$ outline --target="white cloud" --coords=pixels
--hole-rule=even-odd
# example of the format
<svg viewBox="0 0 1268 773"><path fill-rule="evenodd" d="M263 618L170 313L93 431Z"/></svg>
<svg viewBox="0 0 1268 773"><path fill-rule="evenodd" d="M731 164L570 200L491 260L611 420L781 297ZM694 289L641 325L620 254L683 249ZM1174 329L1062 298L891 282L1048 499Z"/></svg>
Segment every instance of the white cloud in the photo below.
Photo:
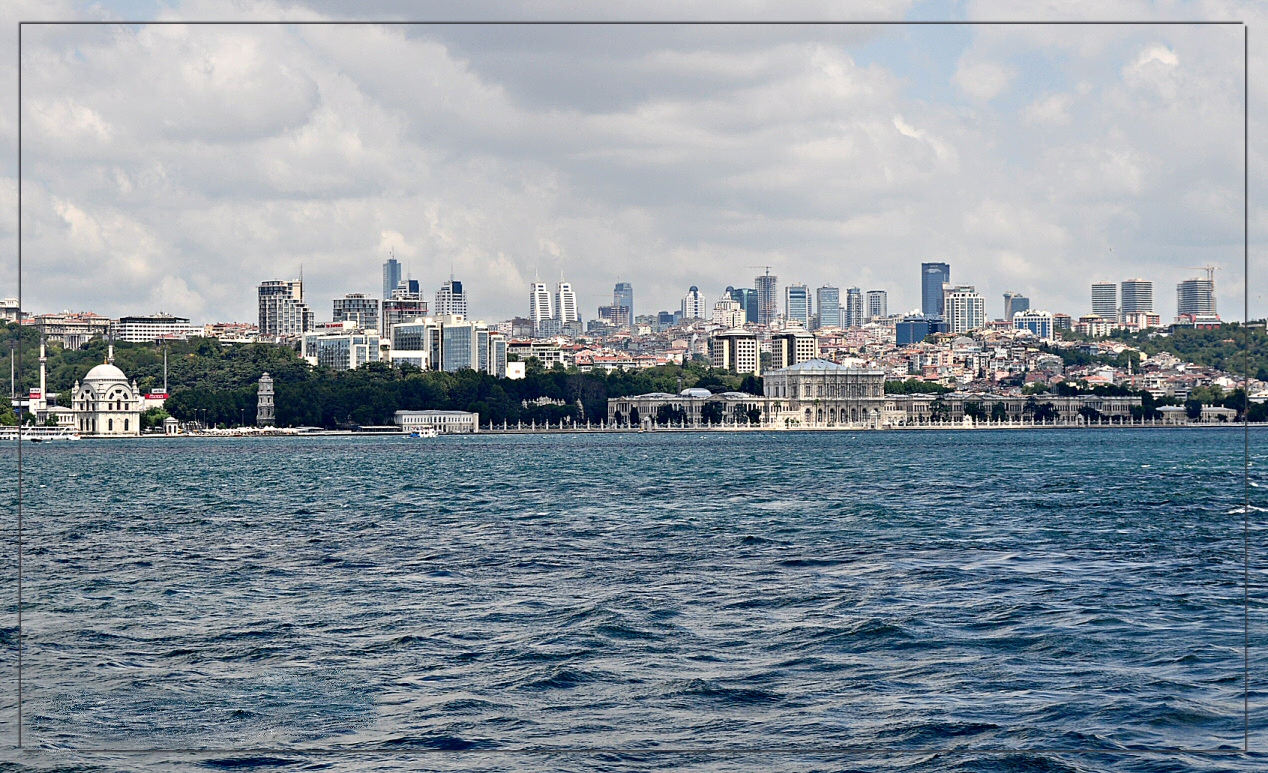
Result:
<svg viewBox="0 0 1268 773"><path fill-rule="evenodd" d="M971 63L961 60L952 80L962 90L976 99L986 101L991 100L1005 92L1014 77L1014 73L1011 68L997 62L989 61Z"/></svg>

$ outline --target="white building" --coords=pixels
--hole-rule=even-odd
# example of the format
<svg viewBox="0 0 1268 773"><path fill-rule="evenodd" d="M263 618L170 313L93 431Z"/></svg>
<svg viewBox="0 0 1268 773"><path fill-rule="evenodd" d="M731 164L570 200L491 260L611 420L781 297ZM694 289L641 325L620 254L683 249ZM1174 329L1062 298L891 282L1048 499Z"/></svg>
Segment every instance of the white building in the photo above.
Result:
<svg viewBox="0 0 1268 773"><path fill-rule="evenodd" d="M20 306L18 300L14 298L7 298L0 301L0 319L11 322L15 322L20 321L21 317Z"/></svg>
<svg viewBox="0 0 1268 773"><path fill-rule="evenodd" d="M424 369L455 372L466 368L502 377L506 374L507 339L496 330L491 330L483 321L468 321L457 314L444 317L427 317L392 326L390 358L394 364L408 364Z"/></svg>
<svg viewBox="0 0 1268 773"><path fill-rule="evenodd" d="M1091 313L1111 323L1118 322L1118 286L1113 282L1096 282L1091 285Z"/></svg>
<svg viewBox="0 0 1268 773"><path fill-rule="evenodd" d="M706 319L706 302L696 286L691 286L682 301L681 308L683 319Z"/></svg>
<svg viewBox="0 0 1268 773"><path fill-rule="evenodd" d="M80 433L87 436L112 437L140 436L141 395L134 381L130 382L122 371L113 364L113 346L110 346L106 363L93 367L86 375L82 382L76 381L73 388L72 409L75 415L75 424Z"/></svg>
<svg viewBox="0 0 1268 773"><path fill-rule="evenodd" d="M535 329L539 329L543 321L555 319L552 296L546 284L535 280L530 285L530 302L528 318L532 321Z"/></svg>
<svg viewBox="0 0 1268 773"><path fill-rule="evenodd" d="M736 373L760 375L760 350L756 335L740 328L718 333L709 339L709 352L712 367Z"/></svg>
<svg viewBox="0 0 1268 773"><path fill-rule="evenodd" d="M394 415L394 423L400 427L403 434L426 429L434 429L440 434L473 434L479 432L479 413L457 411L429 410L417 411L397 410Z"/></svg>
<svg viewBox="0 0 1268 773"><path fill-rule="evenodd" d="M1047 311L1026 309L1028 310L1015 312L1013 316L1013 325L1015 329L1028 330L1040 339L1050 340L1053 336L1053 315Z"/></svg>
<svg viewBox="0 0 1268 773"><path fill-rule="evenodd" d="M313 329L315 324L315 315L304 301L302 280L270 280L261 283L257 288L258 298L258 324L260 336L278 338L297 337Z"/></svg>
<svg viewBox="0 0 1268 773"><path fill-rule="evenodd" d="M572 323L577 323L581 321L579 309L575 293L570 283L562 281L557 285L555 297L555 313L562 327Z"/></svg>
<svg viewBox="0 0 1268 773"><path fill-rule="evenodd" d="M866 292L866 317L865 321L869 322L888 316L887 305L887 291L883 290L871 290Z"/></svg>
<svg viewBox="0 0 1268 773"><path fill-rule="evenodd" d="M724 297L714 303L711 322L721 325L729 329L741 327L745 321L745 311L739 302L729 297Z"/></svg>
<svg viewBox="0 0 1268 773"><path fill-rule="evenodd" d="M432 312L438 317L451 316L459 316L466 317L468 304L466 295L461 282L456 280L452 278L445 282L435 295L435 307Z"/></svg>
<svg viewBox="0 0 1268 773"><path fill-rule="evenodd" d="M957 333L966 333L984 326L986 322L985 299L970 285L944 288L944 318L948 326L948 332Z"/></svg>
<svg viewBox="0 0 1268 773"><path fill-rule="evenodd" d="M884 392L884 372L850 368L822 359L815 359L767 373L763 380L763 389L769 405L765 422L772 426L849 426L879 428L884 422L886 399Z"/></svg>
<svg viewBox="0 0 1268 773"><path fill-rule="evenodd" d="M813 334L802 329L793 329L771 335L771 369L775 370L811 360L819 357L818 341Z"/></svg>
<svg viewBox="0 0 1268 773"><path fill-rule="evenodd" d="M135 343L148 343L160 340L186 340L192 336L198 336L203 332L202 327L191 325L189 319L161 313L148 316L126 316L111 322L111 336L114 340Z"/></svg>
<svg viewBox="0 0 1268 773"><path fill-rule="evenodd" d="M369 362L378 362L382 359L381 341L377 330L360 330L352 320L337 324L345 326L342 330L333 330L335 323L325 326L326 331L306 333L302 339L302 354L312 365L328 367L334 370L354 370Z"/></svg>

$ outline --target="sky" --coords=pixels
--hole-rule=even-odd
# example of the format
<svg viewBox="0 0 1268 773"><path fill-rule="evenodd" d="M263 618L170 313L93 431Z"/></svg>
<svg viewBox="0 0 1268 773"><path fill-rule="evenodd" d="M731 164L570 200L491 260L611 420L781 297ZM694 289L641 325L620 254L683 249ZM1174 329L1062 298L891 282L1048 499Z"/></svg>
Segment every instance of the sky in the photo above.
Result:
<svg viewBox="0 0 1268 773"><path fill-rule="evenodd" d="M1027 294L1034 309L1088 314L1092 281L1153 280L1156 310L1168 321L1175 311L1175 284L1214 264L1220 313L1227 319L1243 318L1243 26L906 26L832 25L412 26L26 25L22 33L23 304L29 311L88 310L113 316L163 311L202 322L255 320L257 283L300 276L318 320L331 318L331 299L350 291L381 295L381 264L394 254L430 296L451 274L467 286L472 317L493 322L527 314L530 281L571 281L588 320L621 280L634 283L637 314L676 309L690 285L713 301L729 286L749 286L766 265L780 282L887 290L891 314L919 307L919 263L948 261L953 283L974 285L998 318L1005 290ZM1264 5L1232 2L949 2L483 3L376 3L373 12L339 2L92 2L14 0L0 12L0 101L16 106L17 20L752 20L1204 19L1248 22L1251 72L1265 73ZM1250 82L1250 315L1267 315L1268 219L1264 130L1268 77ZM0 297L17 295L17 117L11 108L0 114Z"/></svg>

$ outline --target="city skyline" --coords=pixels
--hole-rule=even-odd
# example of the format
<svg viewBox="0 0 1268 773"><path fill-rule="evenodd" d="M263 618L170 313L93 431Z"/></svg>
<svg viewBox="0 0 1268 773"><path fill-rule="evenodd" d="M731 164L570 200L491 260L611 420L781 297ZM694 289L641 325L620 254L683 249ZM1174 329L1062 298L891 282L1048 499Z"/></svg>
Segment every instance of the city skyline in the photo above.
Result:
<svg viewBox="0 0 1268 773"><path fill-rule="evenodd" d="M89 308L111 315L165 307L197 319L250 319L252 299L239 285L243 275L297 276L302 265L309 296L326 299L354 291L381 297L380 264L389 253L429 289L453 272L481 285L472 295L471 315L496 319L516 311L535 268L548 277L563 268L580 296L602 294L615 277L638 276L640 306L674 310L691 284L711 298L765 264L787 282L888 289L891 311L918 307L904 267L919 262L948 261L988 299L1010 289L1054 308L1079 309L1085 293L1075 278L1102 274L1149 277L1161 288L1193 277L1184 266L1221 265L1217 304L1229 319L1240 306L1240 142L1240 68L1218 28L1107 29L1095 48L1076 47L1077 33L1055 28L1034 39L1014 30L763 29L742 40L711 30L601 29L590 38L530 29L510 31L496 47L469 29L348 28L339 42L306 29L140 28L105 32L85 28L26 37L28 55L52 63L24 74L30 87L25 301L28 308ZM208 57L223 63L222 80L175 81L168 74ZM586 77L539 78L557 55L585 64ZM103 100L106 82L147 101ZM1173 294L1157 292L1155 312L1171 317ZM932 62L912 63L933 40L943 41ZM383 52L373 60L351 56L346 47ZM405 69L434 77L402 79ZM239 104L264 106L248 116Z"/></svg>

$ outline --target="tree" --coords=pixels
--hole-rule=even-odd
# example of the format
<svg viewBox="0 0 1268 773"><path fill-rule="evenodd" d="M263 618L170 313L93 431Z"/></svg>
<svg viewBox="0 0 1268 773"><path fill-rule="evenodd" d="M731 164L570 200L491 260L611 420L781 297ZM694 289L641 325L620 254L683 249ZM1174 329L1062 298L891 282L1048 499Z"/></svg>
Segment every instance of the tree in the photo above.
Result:
<svg viewBox="0 0 1268 773"><path fill-rule="evenodd" d="M992 421L999 422L1004 422L1009 420L1009 415L1006 407L1003 402L995 402L992 407L990 417Z"/></svg>
<svg viewBox="0 0 1268 773"><path fill-rule="evenodd" d="M169 414L163 408L155 407L151 407L141 414L140 421L140 427L143 430L155 427L162 427L165 420L169 418Z"/></svg>
<svg viewBox="0 0 1268 773"><path fill-rule="evenodd" d="M742 381L739 387L738 391L749 394L760 396L764 394L763 378L748 374Z"/></svg>
<svg viewBox="0 0 1268 773"><path fill-rule="evenodd" d="M0 397L0 426L13 426L17 424L17 417L14 412L11 400L7 397Z"/></svg>
<svg viewBox="0 0 1268 773"><path fill-rule="evenodd" d="M980 421L985 419L987 415L986 409L980 401L966 401L963 407L964 414L976 421Z"/></svg>
<svg viewBox="0 0 1268 773"><path fill-rule="evenodd" d="M700 416L702 422L707 425L720 424L723 422L724 414L724 408L721 402L713 401L708 401L701 407Z"/></svg>
<svg viewBox="0 0 1268 773"><path fill-rule="evenodd" d="M629 420L630 426L637 426L641 424L641 419L639 411L637 407L631 407Z"/></svg>
<svg viewBox="0 0 1268 773"><path fill-rule="evenodd" d="M945 394L954 390L939 383L914 379L899 381L884 381L884 390L885 394Z"/></svg>
<svg viewBox="0 0 1268 773"><path fill-rule="evenodd" d="M940 422L948 420L950 416L950 410L949 406L943 397L939 396L932 402L930 410L930 419L935 422Z"/></svg>
<svg viewBox="0 0 1268 773"><path fill-rule="evenodd" d="M747 410L747 417L750 424L760 424L761 420L761 409L754 407Z"/></svg>

